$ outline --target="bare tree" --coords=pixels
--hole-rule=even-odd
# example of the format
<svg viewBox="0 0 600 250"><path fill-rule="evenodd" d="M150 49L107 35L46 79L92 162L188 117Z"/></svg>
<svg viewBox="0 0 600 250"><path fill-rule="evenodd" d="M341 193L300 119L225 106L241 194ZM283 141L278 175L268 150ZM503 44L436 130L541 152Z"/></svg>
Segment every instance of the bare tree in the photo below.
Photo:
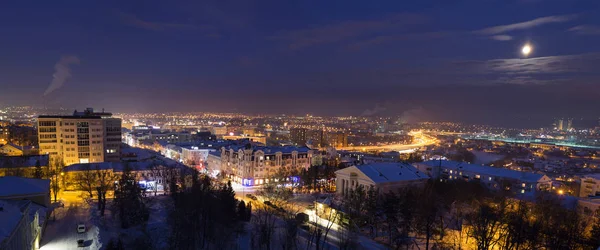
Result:
<svg viewBox="0 0 600 250"><path fill-rule="evenodd" d="M48 173L51 181L50 188L53 194L54 200L56 203L58 194L62 188L60 181L62 177L63 173L62 172L64 166L63 164L62 157L56 155L52 157L51 158L49 169L49 173Z"/></svg>
<svg viewBox="0 0 600 250"><path fill-rule="evenodd" d="M97 180L96 179L97 177L95 171L90 165L91 164L86 164L82 166L82 170L77 173L76 178L77 178L76 183L79 189L85 191L88 195L90 199L93 199L93 192L96 191Z"/></svg>
<svg viewBox="0 0 600 250"><path fill-rule="evenodd" d="M499 234L502 234L504 230L503 218L506 211L506 201L500 201L502 202L489 204L487 203L483 203L479 205L476 211L467 216L467 222L469 225L469 229L467 235L475 239L478 250L485 250L490 249L499 243Z"/></svg>
<svg viewBox="0 0 600 250"><path fill-rule="evenodd" d="M108 192L112 190L114 191L115 183L118 179L113 173L107 170L100 170L99 166L96 166L95 176L96 184L96 189L98 196L98 207L100 211L100 216L104 216L106 205L106 196Z"/></svg>

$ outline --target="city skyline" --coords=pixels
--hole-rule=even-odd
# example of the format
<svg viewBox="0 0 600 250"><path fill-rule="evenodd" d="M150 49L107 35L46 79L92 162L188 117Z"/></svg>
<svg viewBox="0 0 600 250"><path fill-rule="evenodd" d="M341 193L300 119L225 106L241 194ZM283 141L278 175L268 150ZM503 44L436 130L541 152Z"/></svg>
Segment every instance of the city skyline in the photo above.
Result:
<svg viewBox="0 0 600 250"><path fill-rule="evenodd" d="M0 60L0 105L28 105L52 107L95 107L120 112L150 112L191 111L284 114L346 115L406 115L416 120L459 121L473 123L526 127L550 124L557 117L597 119L599 113L591 107L600 106L598 78L600 42L598 3L591 1L549 1L463 1L459 2L431 1L415 3L363 4L342 2L316 3L247 2L243 4L222 1L218 4L185 2L178 4L157 2L133 3L106 2L100 3L42 3L32 7L23 3L10 3L0 11L0 31L11 36L4 37L5 50ZM531 54L526 57L520 54L523 44L532 44Z"/></svg>

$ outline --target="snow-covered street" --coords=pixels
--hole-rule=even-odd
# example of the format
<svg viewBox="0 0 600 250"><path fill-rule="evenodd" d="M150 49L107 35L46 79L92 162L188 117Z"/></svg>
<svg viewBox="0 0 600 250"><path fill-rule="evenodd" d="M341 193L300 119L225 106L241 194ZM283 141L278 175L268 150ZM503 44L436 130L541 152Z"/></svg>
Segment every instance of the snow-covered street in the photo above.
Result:
<svg viewBox="0 0 600 250"><path fill-rule="evenodd" d="M71 203L69 207L57 208L50 217L42 238L41 246L40 250L67 250L71 249L84 250L82 249L98 250L102 246L99 240L99 229L94 225L91 222L90 210L87 204L77 203ZM76 229L77 227L77 223L83 223L86 225L87 229L85 233L78 233ZM84 247L78 247L77 240L84 239Z"/></svg>

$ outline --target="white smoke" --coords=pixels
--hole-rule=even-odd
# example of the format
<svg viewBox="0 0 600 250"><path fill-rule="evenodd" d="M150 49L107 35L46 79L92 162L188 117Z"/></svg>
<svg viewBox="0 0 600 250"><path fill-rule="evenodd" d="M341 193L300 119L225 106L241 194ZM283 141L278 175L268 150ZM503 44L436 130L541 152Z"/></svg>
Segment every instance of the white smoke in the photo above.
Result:
<svg viewBox="0 0 600 250"><path fill-rule="evenodd" d="M378 104L372 109L368 109L363 111L361 115L362 116L372 116L382 112L386 110L387 108L380 104Z"/></svg>
<svg viewBox="0 0 600 250"><path fill-rule="evenodd" d="M44 97L45 96L58 89L63 86L66 81L71 77L71 70L69 66L72 64L78 64L81 62L77 56L73 56L69 55L70 56L62 56L60 60L55 64L55 72L53 75L53 79L52 81L44 93Z"/></svg>

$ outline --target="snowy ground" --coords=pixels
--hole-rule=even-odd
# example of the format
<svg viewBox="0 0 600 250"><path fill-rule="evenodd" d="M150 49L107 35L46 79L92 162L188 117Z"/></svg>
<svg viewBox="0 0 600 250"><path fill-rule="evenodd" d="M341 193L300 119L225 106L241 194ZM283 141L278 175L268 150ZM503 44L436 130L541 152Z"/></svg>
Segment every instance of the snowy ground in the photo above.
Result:
<svg viewBox="0 0 600 250"><path fill-rule="evenodd" d="M474 151L470 151L475 155L475 159L473 163L474 164L488 164L495 161L503 159L505 155L490 153L484 152L485 151L472 150Z"/></svg>
<svg viewBox="0 0 600 250"><path fill-rule="evenodd" d="M54 214L50 216L40 245L42 250L54 250L85 249L96 250L100 249L102 245L99 240L99 229L94 224L90 222L90 208L85 204L72 203L67 207L59 208L55 209ZM85 233L78 234L76 228L79 222L86 224L87 229ZM82 238L85 242L85 247L78 247L77 241Z"/></svg>

